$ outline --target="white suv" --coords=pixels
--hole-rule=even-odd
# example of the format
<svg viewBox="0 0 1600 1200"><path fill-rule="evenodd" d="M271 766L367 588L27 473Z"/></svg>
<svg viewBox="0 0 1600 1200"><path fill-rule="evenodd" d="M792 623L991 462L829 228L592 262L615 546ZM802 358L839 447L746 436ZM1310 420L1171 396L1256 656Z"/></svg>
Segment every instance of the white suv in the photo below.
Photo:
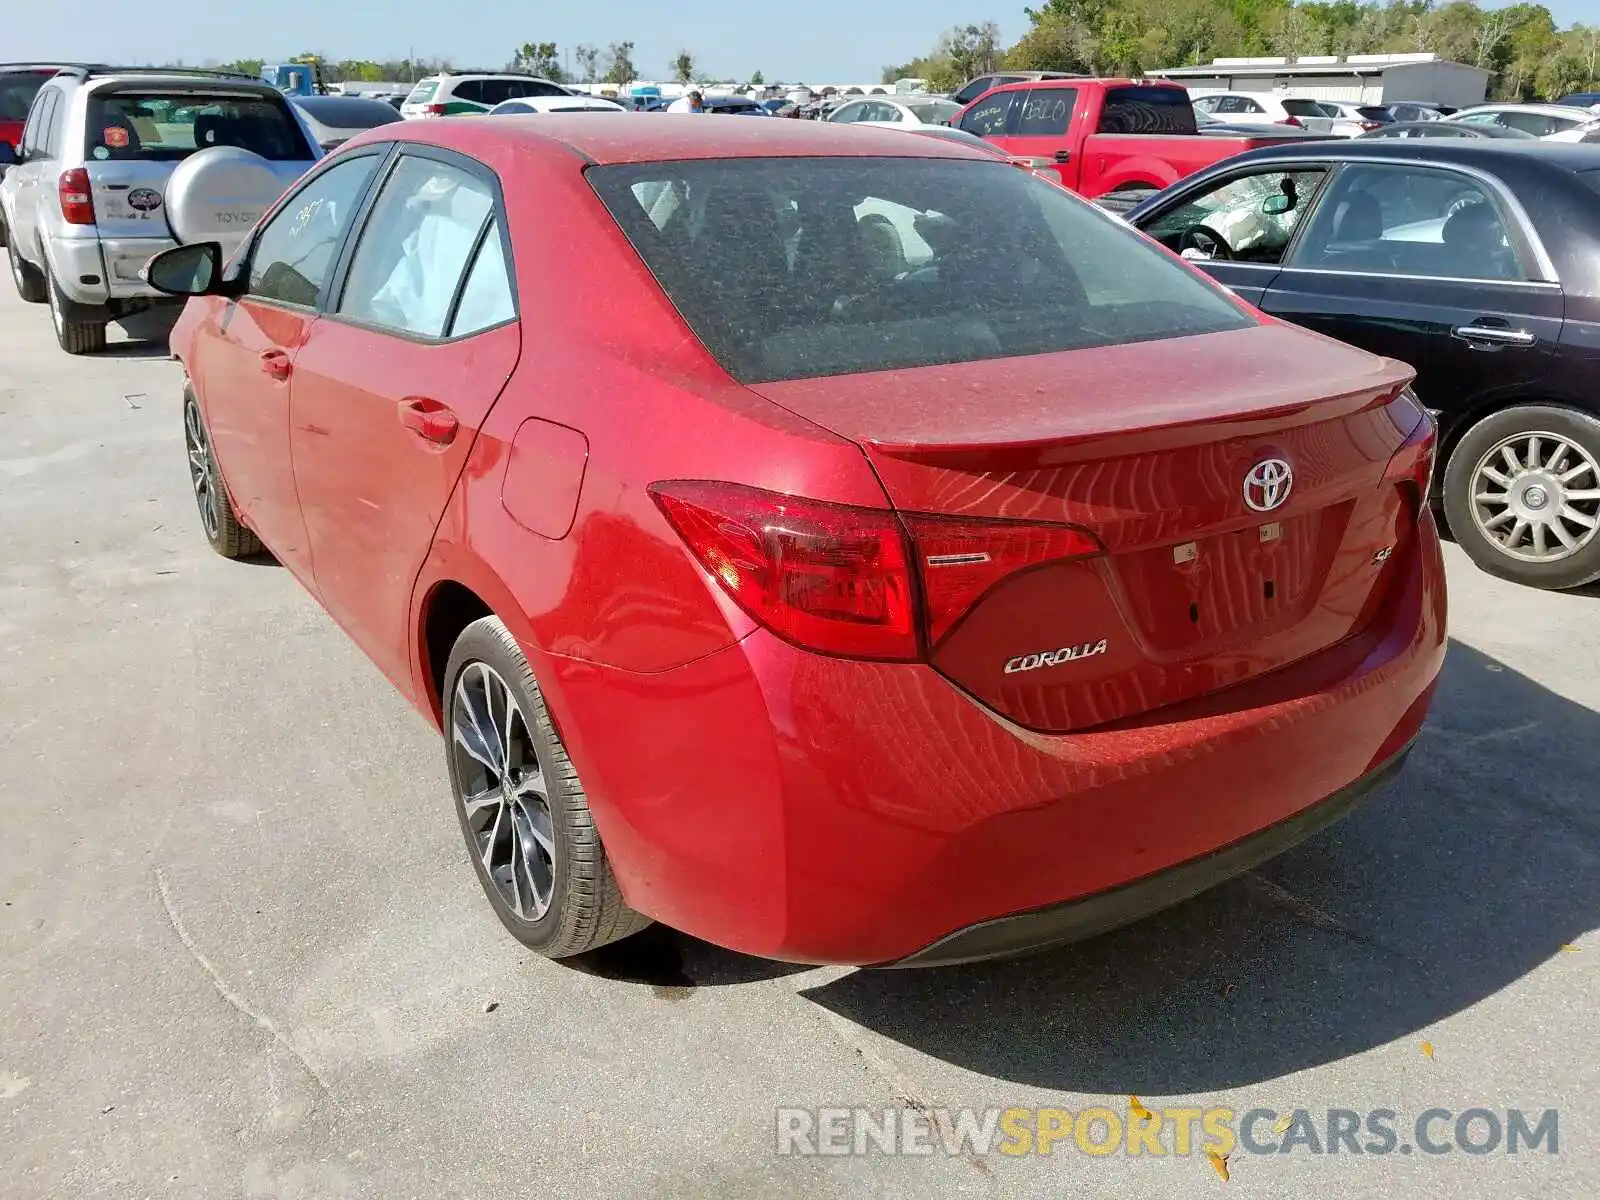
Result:
<svg viewBox="0 0 1600 1200"><path fill-rule="evenodd" d="M484 114L505 100L573 95L568 89L550 80L535 76L510 74L443 74L425 77L417 82L400 107L401 115L408 119Z"/></svg>
<svg viewBox="0 0 1600 1200"><path fill-rule="evenodd" d="M214 73L71 67L50 78L33 99L16 159L0 180L0 219L5 227L12 276L23 300L49 303L59 344L70 354L92 353L104 347L107 323L174 301L151 288L141 276L150 257L183 241L218 240L226 253L243 241L262 211L322 153L282 94L266 83Z"/></svg>

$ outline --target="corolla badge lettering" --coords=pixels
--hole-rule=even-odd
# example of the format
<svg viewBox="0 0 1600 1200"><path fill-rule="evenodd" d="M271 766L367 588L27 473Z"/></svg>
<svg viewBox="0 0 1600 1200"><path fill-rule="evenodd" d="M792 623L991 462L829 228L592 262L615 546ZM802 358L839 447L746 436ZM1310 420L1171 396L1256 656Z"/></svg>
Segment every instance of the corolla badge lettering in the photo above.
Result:
<svg viewBox="0 0 1600 1200"><path fill-rule="evenodd" d="M1008 674L1029 671L1061 664L1105 653L1108 647L1108 640L1102 639L1096 642L1013 657L1006 662L1003 672Z"/></svg>
<svg viewBox="0 0 1600 1200"><path fill-rule="evenodd" d="M1293 485L1293 474L1288 462L1281 458L1267 458L1256 463L1245 476L1243 487L1243 500L1252 511L1264 512L1276 509L1287 500Z"/></svg>

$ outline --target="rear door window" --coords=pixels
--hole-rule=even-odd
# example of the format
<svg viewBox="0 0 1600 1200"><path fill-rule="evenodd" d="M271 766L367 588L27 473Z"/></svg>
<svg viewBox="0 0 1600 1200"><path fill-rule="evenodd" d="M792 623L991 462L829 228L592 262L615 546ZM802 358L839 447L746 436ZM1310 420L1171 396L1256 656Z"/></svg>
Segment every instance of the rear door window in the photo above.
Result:
<svg viewBox="0 0 1600 1200"><path fill-rule="evenodd" d="M43 157L52 118L61 95L59 91L51 89L42 93L33 105L24 133L22 150L24 158Z"/></svg>
<svg viewBox="0 0 1600 1200"><path fill-rule="evenodd" d="M1506 220L1491 194L1479 181L1448 169L1376 164L1345 167L1318 207L1288 265L1368 273L1487 280L1526 279Z"/></svg>
<svg viewBox="0 0 1600 1200"><path fill-rule="evenodd" d="M247 149L270 161L301 161L315 158L285 100L275 98L174 91L97 91L88 102L84 151L89 160L179 161L200 149L221 145Z"/></svg>
<svg viewBox="0 0 1600 1200"><path fill-rule="evenodd" d="M463 276L494 210L494 194L488 184L469 172L430 158L404 154L383 186L360 233L337 312L360 322L430 339L444 336Z"/></svg>
<svg viewBox="0 0 1600 1200"><path fill-rule="evenodd" d="M1107 88L1097 132L1112 134L1140 134L1186 135L1197 133L1194 109L1182 88L1135 85Z"/></svg>
<svg viewBox="0 0 1600 1200"><path fill-rule="evenodd" d="M1000 161L852 157L844 158L751 158L598 166L585 174L692 331L737 380L759 382L1035 354L1249 327L1252 320L1219 289L1177 264L1128 227L1044 181Z"/></svg>
<svg viewBox="0 0 1600 1200"><path fill-rule="evenodd" d="M250 257L246 292L254 297L305 308L313 308L333 266L336 254L381 157L375 153L344 159L320 173L277 210L258 233Z"/></svg>
<svg viewBox="0 0 1600 1200"><path fill-rule="evenodd" d="M984 99L970 109L960 122L960 128L984 138L1004 135L1013 104L1026 93L1015 91L1006 91L994 94Z"/></svg>
<svg viewBox="0 0 1600 1200"><path fill-rule="evenodd" d="M1065 135L1073 112L1077 93L1073 88L1050 87L1032 89L1024 93L1013 132L1018 137L1052 137Z"/></svg>

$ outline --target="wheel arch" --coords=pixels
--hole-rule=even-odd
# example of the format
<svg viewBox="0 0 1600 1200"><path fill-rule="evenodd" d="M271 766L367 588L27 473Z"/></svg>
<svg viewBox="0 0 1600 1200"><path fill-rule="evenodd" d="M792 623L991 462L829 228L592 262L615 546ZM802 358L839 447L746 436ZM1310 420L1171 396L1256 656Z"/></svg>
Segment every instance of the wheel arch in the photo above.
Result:
<svg viewBox="0 0 1600 1200"><path fill-rule="evenodd" d="M1569 409L1600 420L1600 403L1586 403L1570 397L1555 396L1538 392L1516 392L1489 397L1452 419L1442 429L1436 458L1435 483L1435 498L1441 493L1443 477L1453 454L1466 434L1483 421L1502 412L1519 407L1552 407Z"/></svg>

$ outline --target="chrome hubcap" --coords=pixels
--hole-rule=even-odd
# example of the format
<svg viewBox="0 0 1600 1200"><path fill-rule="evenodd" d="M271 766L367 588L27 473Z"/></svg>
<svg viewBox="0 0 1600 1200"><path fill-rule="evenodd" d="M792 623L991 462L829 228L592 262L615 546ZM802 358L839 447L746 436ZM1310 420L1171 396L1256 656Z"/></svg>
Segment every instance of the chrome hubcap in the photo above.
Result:
<svg viewBox="0 0 1600 1200"><path fill-rule="evenodd" d="M555 841L546 777L538 761L526 719L509 687L494 669L481 662L471 662L460 673L453 692L449 720L458 796L480 862L502 900L518 917L531 922L542 918L551 907L555 880Z"/></svg>
<svg viewBox="0 0 1600 1200"><path fill-rule="evenodd" d="M1600 463L1575 441L1547 432L1515 434L1494 445L1477 463L1471 481L1471 514L1480 532L1507 556L1529 562L1555 562L1571 556L1592 542L1600 525Z"/></svg>
<svg viewBox="0 0 1600 1200"><path fill-rule="evenodd" d="M185 437L192 488L207 536L214 541L218 535L218 503L213 464L198 407L191 401L185 405Z"/></svg>

